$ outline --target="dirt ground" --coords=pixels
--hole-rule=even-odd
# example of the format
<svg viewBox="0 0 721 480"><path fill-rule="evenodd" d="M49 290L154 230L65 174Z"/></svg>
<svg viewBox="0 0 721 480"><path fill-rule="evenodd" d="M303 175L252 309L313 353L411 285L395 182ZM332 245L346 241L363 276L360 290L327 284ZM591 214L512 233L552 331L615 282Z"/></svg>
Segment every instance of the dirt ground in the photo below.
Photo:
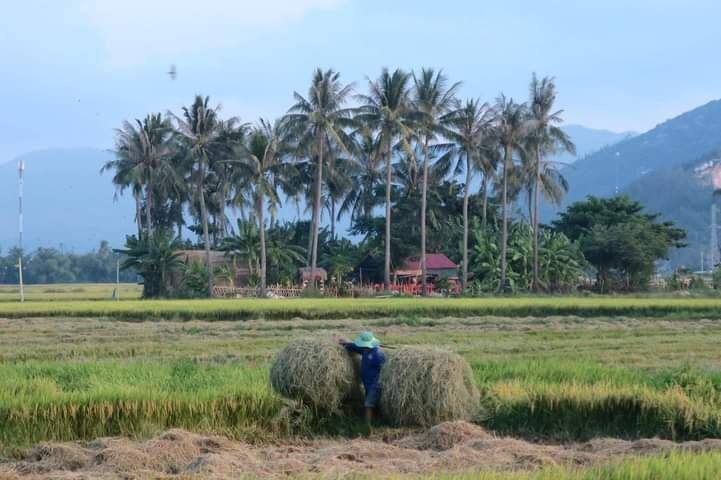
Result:
<svg viewBox="0 0 721 480"><path fill-rule="evenodd" d="M690 451L721 451L721 440L678 443L656 439L629 441L614 439L596 439L589 442L564 445L544 445L511 438L498 437L475 425L463 422L447 422L429 429L398 438L377 438L345 440L318 440L304 443L266 446L255 446L216 436L206 436L175 429L145 441L134 441L122 438L102 438L90 442L44 443L29 449L22 459L0 464L0 479L132 479L157 478L286 478L290 476L308 475L321 478L341 478L351 475L366 475L371 478L402 474L423 474L445 472L470 472L480 470L531 470L543 466L561 464L582 467L633 455L659 454L675 449Z"/></svg>

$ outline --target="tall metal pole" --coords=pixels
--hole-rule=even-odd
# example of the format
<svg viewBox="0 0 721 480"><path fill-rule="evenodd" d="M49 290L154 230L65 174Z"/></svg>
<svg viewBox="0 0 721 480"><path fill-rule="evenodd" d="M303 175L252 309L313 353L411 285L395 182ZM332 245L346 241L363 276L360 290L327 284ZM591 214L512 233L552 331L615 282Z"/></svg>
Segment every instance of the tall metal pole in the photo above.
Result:
<svg viewBox="0 0 721 480"><path fill-rule="evenodd" d="M119 273L120 269L120 265L119 260L116 260L116 300L120 300L120 275Z"/></svg>
<svg viewBox="0 0 721 480"><path fill-rule="evenodd" d="M24 303L23 265L22 267L23 243L23 177L25 166L22 158L18 163L19 184L18 208L18 224L19 230L18 245L19 249L18 270L19 277L20 301Z"/></svg>
<svg viewBox="0 0 721 480"><path fill-rule="evenodd" d="M615 185L614 194L617 195L619 194L619 164L620 152L616 152L615 155Z"/></svg>

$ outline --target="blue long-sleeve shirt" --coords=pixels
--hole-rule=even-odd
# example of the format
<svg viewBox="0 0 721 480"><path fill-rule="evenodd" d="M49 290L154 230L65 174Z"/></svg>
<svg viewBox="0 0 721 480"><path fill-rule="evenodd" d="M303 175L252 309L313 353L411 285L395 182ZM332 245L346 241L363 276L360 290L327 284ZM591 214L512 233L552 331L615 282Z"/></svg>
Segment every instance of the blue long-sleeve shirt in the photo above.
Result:
<svg viewBox="0 0 721 480"><path fill-rule="evenodd" d="M377 385L382 366L385 362L385 355L380 347L368 348L361 348L352 343L345 343L344 346L349 352L359 353L362 357L361 362L361 377L366 393Z"/></svg>

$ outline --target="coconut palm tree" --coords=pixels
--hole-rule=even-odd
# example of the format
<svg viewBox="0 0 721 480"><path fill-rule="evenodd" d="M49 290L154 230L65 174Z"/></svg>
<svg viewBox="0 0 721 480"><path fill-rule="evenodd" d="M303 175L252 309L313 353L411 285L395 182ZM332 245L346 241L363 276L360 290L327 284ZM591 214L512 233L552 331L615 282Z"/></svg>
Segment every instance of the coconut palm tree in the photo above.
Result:
<svg viewBox="0 0 721 480"><path fill-rule="evenodd" d="M260 245L258 224L252 216L247 220L237 219L237 229L224 239L221 249L226 252L226 256L231 258L235 267L237 267L238 262L248 266L248 270L251 277L258 278L261 269L260 262L261 250Z"/></svg>
<svg viewBox="0 0 721 480"><path fill-rule="evenodd" d="M116 188L115 197L122 194L126 188L130 188L134 197L136 213L135 217L138 233L138 240L143 236L142 203L143 181L141 173L141 167L136 156L129 153L130 149L125 146L125 143L118 134L116 141L116 158L105 163L101 169L101 173L111 169L115 171L112 181Z"/></svg>
<svg viewBox="0 0 721 480"><path fill-rule="evenodd" d="M340 80L340 74L330 69L324 71L319 68L315 70L307 98L294 91L294 98L296 103L292 105L283 119L283 126L287 133L298 140L298 149L315 159L315 176L313 192L312 222L310 264L312 271L316 269L318 258L318 233L320 220L323 173L326 152L334 147L349 152L352 148L352 140L344 129L353 126L352 109L345 107L352 93L353 84L343 85Z"/></svg>
<svg viewBox="0 0 721 480"><path fill-rule="evenodd" d="M265 294L267 275L267 256L264 214L266 197L268 201L270 210L276 208L281 202L279 191L279 187L283 187L285 180L294 177L294 170L292 166L287 160L284 141L281 135L281 127L279 121L271 123L261 118L259 123L252 131L247 141L239 146L238 160L232 164L236 169L233 178L238 185L237 194L243 196L246 190L253 200L255 215L258 225L260 248L260 266L259 275L261 295Z"/></svg>
<svg viewBox="0 0 721 480"><path fill-rule="evenodd" d="M205 187L209 164L214 150L218 145L219 140L224 129L223 121L219 117L220 106L213 107L209 106L209 97L196 96L193 103L190 107L183 107L182 117L169 113L175 120L178 133L193 160L191 175L195 186L200 208L204 245L206 253L206 266L211 270L209 229ZM212 296L213 279L212 275L208 275L208 295Z"/></svg>
<svg viewBox="0 0 721 480"><path fill-rule="evenodd" d="M460 167L465 169L465 178L463 208L463 245L462 284L465 290L468 285L468 243L469 227L468 208L471 182L473 173L479 169L483 170L482 161L490 155L486 152L487 142L494 119L494 112L487 103L482 103L476 99L469 99L463 104L457 103L455 110L445 115L441 120L449 129L448 136L455 144L455 153L458 159ZM484 182L487 182L487 175L484 170ZM484 199L484 205L487 200L487 195ZM461 162L465 158L465 165Z"/></svg>
<svg viewBox="0 0 721 480"><path fill-rule="evenodd" d="M497 98L495 108L496 112L495 133L499 144L503 150L502 193L502 216L501 249L500 256L501 266L499 292L505 291L506 287L508 235L508 183L510 172L513 167L513 154L521 150L528 127L528 116L526 104L519 104L502 94Z"/></svg>
<svg viewBox="0 0 721 480"><path fill-rule="evenodd" d="M160 113L147 115L143 120L136 119L134 123L125 121L120 129L116 130L116 160L108 162L102 169L114 168L116 172L115 182L119 182L121 189L132 184L136 200L136 214L140 216L140 195L143 190L145 194L145 207L146 231L151 235L153 228L152 212L154 203L154 193L163 194L181 183L171 161L173 128L169 120L163 118ZM139 219L137 224L142 225Z"/></svg>
<svg viewBox="0 0 721 480"><path fill-rule="evenodd" d="M160 229L140 239L133 236L127 236L125 249L116 249L115 252L121 254L126 258L119 267L124 270L132 268L144 279L143 298L164 297L168 295L168 275L181 269L184 264L178 251L181 247L178 241L174 239L171 233Z"/></svg>
<svg viewBox="0 0 721 480"><path fill-rule="evenodd" d="M385 195L385 251L384 274L384 287L387 291L390 286L391 238L391 211L392 165L393 149L397 141L400 148L411 154L410 139L413 133L412 124L412 105L410 95L411 75L397 68L392 74L385 67L376 81L368 80L369 94L356 96L362 105L357 110L356 120L360 121L370 130L376 132L375 142L379 148L379 153L385 157L386 188Z"/></svg>
<svg viewBox="0 0 721 480"><path fill-rule="evenodd" d="M563 110L554 111L554 106L557 94L553 77L545 77L539 80L534 72L529 88L530 92L530 136L533 152L533 193L534 191L532 220L533 232L533 289L537 291L539 287L539 223L538 214L540 195L542 190L548 193L552 199L562 191L564 186L567 191L565 181L558 171L543 161L545 155L562 151L575 154L575 146L569 137L559 126L562 122L561 114Z"/></svg>
<svg viewBox="0 0 721 480"><path fill-rule="evenodd" d="M213 213L216 225L217 241L221 244L227 232L227 218L225 213L227 205L232 203L230 194L233 184L233 178L236 166L234 160L238 151L243 146L251 126L247 123L240 123L236 117L223 122L218 135L218 140L215 144L210 158L209 169L210 176L213 187L210 197L209 210ZM241 201L235 205L244 205Z"/></svg>
<svg viewBox="0 0 721 480"><path fill-rule="evenodd" d="M344 212L339 209L338 204L342 205L346 197L349 196L354 186L354 176L359 173L359 166L354 158L339 157L329 162L328 175L326 180L327 190L327 194L324 199L324 206L328 211L330 222L330 235L332 240L336 240L336 222L340 220Z"/></svg>
<svg viewBox="0 0 721 480"><path fill-rule="evenodd" d="M498 167L501 163L502 154L498 140L495 134L494 124L492 124L489 132L490 136L486 136L483 146L480 151L477 165L482 174L482 179L481 188L483 197L482 206L481 226L485 231L487 228L488 205L490 185L492 181L497 174Z"/></svg>
<svg viewBox="0 0 721 480"><path fill-rule="evenodd" d="M379 168L379 157L376 153L378 146L369 132L359 133L356 142L358 147L354 164L353 173L348 177L352 184L339 209L339 215L349 213L352 221L372 216L373 210L379 203L380 197L379 189L382 179L382 173Z"/></svg>
<svg viewBox="0 0 721 480"><path fill-rule="evenodd" d="M414 109L417 113L416 132L422 145L423 160L422 167L421 218L421 253L420 258L422 279L422 293L424 297L427 293L426 284L427 273L426 268L426 218L429 162L429 149L431 143L448 136L445 126L441 120L443 116L451 110L454 105L456 93L461 84L457 82L449 86L447 78L442 71L435 71L431 68L423 68L419 76L413 73L414 87Z"/></svg>

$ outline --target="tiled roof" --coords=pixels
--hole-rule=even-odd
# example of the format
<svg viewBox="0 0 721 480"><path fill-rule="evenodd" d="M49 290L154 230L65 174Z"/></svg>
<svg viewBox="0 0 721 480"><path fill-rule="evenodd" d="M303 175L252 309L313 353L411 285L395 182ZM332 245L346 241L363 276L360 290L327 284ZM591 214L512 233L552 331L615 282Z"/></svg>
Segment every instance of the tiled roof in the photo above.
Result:
<svg viewBox="0 0 721 480"><path fill-rule="evenodd" d="M428 253L426 256L426 265L427 269L439 270L448 269L455 269L459 267L454 263L445 255L441 253ZM409 257L404 262L402 269L405 270L421 270L420 257Z"/></svg>

